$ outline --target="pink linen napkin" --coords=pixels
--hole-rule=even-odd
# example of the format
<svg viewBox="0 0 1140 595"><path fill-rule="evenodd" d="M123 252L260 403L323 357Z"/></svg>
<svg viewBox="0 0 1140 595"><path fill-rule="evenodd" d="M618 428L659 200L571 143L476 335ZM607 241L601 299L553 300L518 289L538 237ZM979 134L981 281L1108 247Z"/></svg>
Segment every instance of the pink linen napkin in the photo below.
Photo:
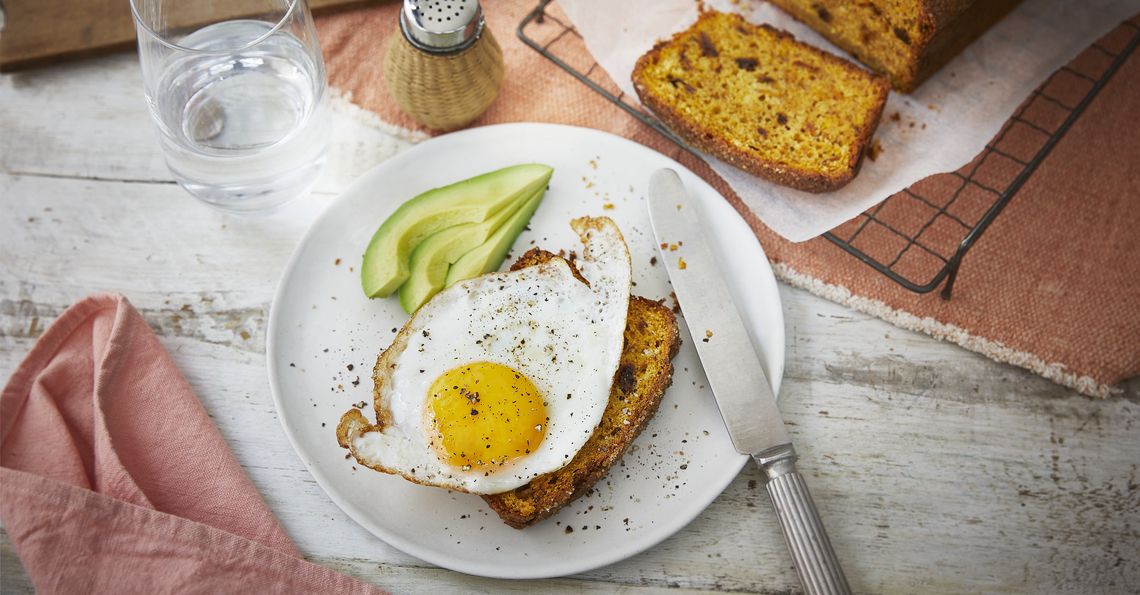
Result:
<svg viewBox="0 0 1140 595"><path fill-rule="evenodd" d="M379 593L378 589L304 560L244 473L189 386L141 316L124 297L104 294L87 297L64 312L40 338L0 395L0 518L35 587L41 592L296 592Z"/></svg>

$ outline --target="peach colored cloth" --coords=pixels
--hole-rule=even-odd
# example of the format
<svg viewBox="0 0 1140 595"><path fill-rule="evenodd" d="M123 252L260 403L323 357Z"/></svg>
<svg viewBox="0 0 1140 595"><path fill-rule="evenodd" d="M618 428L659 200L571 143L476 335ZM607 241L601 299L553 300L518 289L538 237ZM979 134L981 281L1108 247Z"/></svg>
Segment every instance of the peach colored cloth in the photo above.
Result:
<svg viewBox="0 0 1140 595"><path fill-rule="evenodd" d="M0 517L19 556L38 591L46 593L129 592L311 592L378 593L371 587L303 559L234 458L189 386L139 313L122 296L93 295L72 306L43 334L0 395Z"/></svg>

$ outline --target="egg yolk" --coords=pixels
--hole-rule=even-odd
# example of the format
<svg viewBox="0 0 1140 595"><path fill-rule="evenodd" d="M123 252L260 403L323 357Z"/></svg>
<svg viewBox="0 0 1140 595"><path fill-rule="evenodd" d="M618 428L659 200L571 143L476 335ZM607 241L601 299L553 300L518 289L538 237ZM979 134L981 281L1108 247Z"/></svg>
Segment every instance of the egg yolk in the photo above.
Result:
<svg viewBox="0 0 1140 595"><path fill-rule="evenodd" d="M515 459L526 456L536 449L544 437L548 419L542 395L528 378L510 367L490 362L475 362L447 371L434 381L429 390L428 397L431 414L432 445L441 462L466 470L492 470Z"/></svg>

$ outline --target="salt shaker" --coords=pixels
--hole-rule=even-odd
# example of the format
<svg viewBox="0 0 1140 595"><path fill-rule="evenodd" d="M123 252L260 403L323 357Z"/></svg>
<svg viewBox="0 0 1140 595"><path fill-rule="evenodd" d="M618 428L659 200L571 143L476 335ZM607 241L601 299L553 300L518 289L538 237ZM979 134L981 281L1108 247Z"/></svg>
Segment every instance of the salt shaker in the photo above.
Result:
<svg viewBox="0 0 1140 595"><path fill-rule="evenodd" d="M504 72L501 48L485 24L482 10L477 0L404 0L399 19L402 35L393 35L385 57L384 74L390 94L401 109L429 128L446 131L461 127L473 121L486 110L498 94Z"/></svg>

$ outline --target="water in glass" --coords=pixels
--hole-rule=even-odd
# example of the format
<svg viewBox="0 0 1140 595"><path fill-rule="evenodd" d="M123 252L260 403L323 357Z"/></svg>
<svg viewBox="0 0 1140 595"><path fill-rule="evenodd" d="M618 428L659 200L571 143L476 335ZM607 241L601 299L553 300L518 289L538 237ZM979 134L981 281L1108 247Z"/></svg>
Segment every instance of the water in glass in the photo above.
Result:
<svg viewBox="0 0 1140 595"><path fill-rule="evenodd" d="M144 74L149 75L147 99L169 167L181 185L206 203L230 211L258 211L273 207L307 191L316 178L324 158L328 125L325 75L319 52L284 28L262 20L240 19L215 22L177 40L178 52L155 46L163 55L149 60L143 44Z"/></svg>

